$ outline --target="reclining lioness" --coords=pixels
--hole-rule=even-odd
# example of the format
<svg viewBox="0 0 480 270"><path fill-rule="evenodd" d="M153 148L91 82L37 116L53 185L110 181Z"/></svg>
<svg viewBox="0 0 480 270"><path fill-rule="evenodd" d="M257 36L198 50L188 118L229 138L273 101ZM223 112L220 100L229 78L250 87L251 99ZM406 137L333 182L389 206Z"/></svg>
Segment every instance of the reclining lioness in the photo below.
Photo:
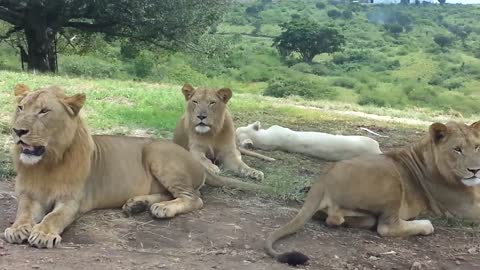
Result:
<svg viewBox="0 0 480 270"><path fill-rule="evenodd" d="M303 131L296 131L276 125L272 126L267 129L262 129L259 120L244 127L240 127L236 129L236 134L240 147L255 148L269 151L280 150L293 153L299 153L329 161L337 161L347 159L366 154L378 154L382 153L379 147L379 143L373 139L363 136L355 136L335 135L321 132Z"/></svg>
<svg viewBox="0 0 480 270"><path fill-rule="evenodd" d="M198 209L203 206L198 190L205 182L217 186L229 186L247 189L256 189L257 185L206 174L204 167L192 157L189 152L169 141L121 136L91 136L82 118L78 114L87 99L83 93L67 97L59 87L44 88L30 93L25 85L18 85L15 89L17 107L13 119L13 136L15 144L12 148L12 154L17 174L15 187L18 198L18 207L16 219L13 225L5 230L5 239L11 243L21 243L27 240L31 246L52 248L60 244L62 231L80 215L92 209L122 207L129 215L149 208L153 216L160 218L166 218Z"/></svg>
<svg viewBox="0 0 480 270"><path fill-rule="evenodd" d="M428 135L415 144L386 154L364 156L349 160L338 162L313 184L306 198L304 205L295 218L287 224L269 235L265 243L266 252L281 262L292 264L303 264L309 259L299 252L279 253L273 249L274 242L283 237L299 230L318 211L327 215L326 221L327 225L345 225L353 227L368 228L376 227L377 232L382 236L428 235L435 232L430 220L411 220L422 213L429 212L439 215L476 219L480 219L480 142L480 121L469 125L452 122L445 124L435 123L430 126Z"/></svg>
<svg viewBox="0 0 480 270"><path fill-rule="evenodd" d="M201 162L210 173L215 174L220 172L219 168L215 163L221 164L226 168L242 176L253 178L261 181L264 177L263 172L251 168L242 161L240 152L236 146L235 130L232 118L226 107L228 102L232 96L232 91L228 88L223 88L218 90L208 89L194 89L190 84L185 84L182 89L187 105L186 111L177 124L175 129L173 141L191 152L195 159ZM243 148L242 152L249 151Z"/></svg>

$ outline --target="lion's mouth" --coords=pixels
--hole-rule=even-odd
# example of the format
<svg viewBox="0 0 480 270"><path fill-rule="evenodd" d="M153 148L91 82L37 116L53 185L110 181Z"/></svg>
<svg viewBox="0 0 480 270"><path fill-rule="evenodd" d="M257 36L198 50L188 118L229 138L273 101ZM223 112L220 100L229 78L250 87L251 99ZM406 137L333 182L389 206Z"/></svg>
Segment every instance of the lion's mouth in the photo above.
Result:
<svg viewBox="0 0 480 270"><path fill-rule="evenodd" d="M480 178L479 178L475 176L471 176L473 177L465 178L464 178L461 180L464 185L469 186L475 186L480 185Z"/></svg>
<svg viewBox="0 0 480 270"><path fill-rule="evenodd" d="M45 146L34 146L27 144L20 140L18 143L21 147L22 151L22 154L34 156L42 156L45 152L46 149Z"/></svg>

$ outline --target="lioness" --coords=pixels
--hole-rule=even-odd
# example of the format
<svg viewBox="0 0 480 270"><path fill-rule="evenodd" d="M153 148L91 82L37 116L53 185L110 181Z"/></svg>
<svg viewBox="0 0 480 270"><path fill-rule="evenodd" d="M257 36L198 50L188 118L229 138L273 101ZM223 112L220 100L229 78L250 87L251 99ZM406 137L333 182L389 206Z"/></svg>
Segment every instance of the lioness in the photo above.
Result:
<svg viewBox="0 0 480 270"><path fill-rule="evenodd" d="M223 88L219 90L205 89L194 89L190 84L185 84L182 88L182 92L185 97L187 104L186 112L178 122L175 129L173 141L191 152L194 157L198 160L213 174L217 174L221 171L215 163L220 163L226 168L242 176L249 177L259 180L264 178L263 172L251 168L242 161L240 152L237 148L235 136L235 130L232 118L226 106L232 95L231 89L227 88Z"/></svg>
<svg viewBox="0 0 480 270"><path fill-rule="evenodd" d="M410 220L425 212L433 212L433 214L476 219L480 219L480 190L477 186L480 182L480 121L469 126L461 123L451 122L446 124L434 123L429 128L429 133L417 143L399 150L379 155L371 155L338 162L313 184L306 198L304 205L295 218L287 224L269 235L265 243L266 252L279 261L293 265L305 263L309 258L299 252L279 253L272 248L275 241L300 229L317 211L327 215L326 221L327 225L345 225L353 227L368 228L376 227L377 232L382 236L428 235L435 232L430 220Z"/></svg>
<svg viewBox="0 0 480 270"><path fill-rule="evenodd" d="M13 225L5 230L5 239L11 243L21 243L27 240L31 246L52 248L60 244L62 231L81 214L93 209L122 207L127 214L137 213L149 208L154 217L166 218L198 209L203 206L198 190L205 182L217 186L227 185L247 189L255 189L255 185L216 176L207 176L204 167L192 157L190 153L172 142L152 139L121 136L91 136L82 118L78 115L87 98L83 93L67 97L59 87L44 88L30 93L25 85L17 85L15 92L17 107L13 117L13 136L15 144L12 148L12 154L17 174L15 187L18 198L18 207L16 219Z"/></svg>
<svg viewBox="0 0 480 270"><path fill-rule="evenodd" d="M338 161L366 154L378 154L382 153L379 147L379 143L373 139L364 136L344 135L337 135L319 132L307 131L297 131L276 125L272 126L267 129L262 129L259 120L244 127L240 127L236 129L236 135L240 146L260 149L269 151L278 150L289 152L302 154L330 161Z"/></svg>

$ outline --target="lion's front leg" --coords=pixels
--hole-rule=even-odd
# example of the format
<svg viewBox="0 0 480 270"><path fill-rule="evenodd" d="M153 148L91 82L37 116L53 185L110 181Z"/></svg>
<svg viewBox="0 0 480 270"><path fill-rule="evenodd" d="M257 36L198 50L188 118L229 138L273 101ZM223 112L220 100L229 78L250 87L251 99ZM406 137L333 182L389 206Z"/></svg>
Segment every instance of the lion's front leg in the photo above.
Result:
<svg viewBox="0 0 480 270"><path fill-rule="evenodd" d="M207 158L204 152L200 151L200 149L191 149L190 152L191 152L193 157L203 165L210 173L215 174L219 174L220 172L220 170L218 166L214 164L213 164L211 160Z"/></svg>
<svg viewBox="0 0 480 270"><path fill-rule="evenodd" d="M239 152L236 149L231 152L225 155L223 161L223 165L226 169L231 170L236 173L242 176L251 178L259 180L263 180L264 179L264 175L261 171L254 169L250 167L241 160L241 156Z"/></svg>
<svg viewBox="0 0 480 270"><path fill-rule="evenodd" d="M52 248L58 246L60 243L62 238L60 236L64 229L74 221L77 216L79 209L79 205L77 201L73 201L61 202L61 201L56 203L54 209L48 214L44 218L41 223L34 226L30 235L28 239L30 245L35 247L42 248Z"/></svg>
<svg viewBox="0 0 480 270"><path fill-rule="evenodd" d="M16 243L20 244L27 240L30 235L36 219L41 219L45 212L41 204L31 199L31 197L26 195L20 195L18 201L18 206L16 218L14 224L10 227L5 230L4 235L7 242L12 243Z"/></svg>

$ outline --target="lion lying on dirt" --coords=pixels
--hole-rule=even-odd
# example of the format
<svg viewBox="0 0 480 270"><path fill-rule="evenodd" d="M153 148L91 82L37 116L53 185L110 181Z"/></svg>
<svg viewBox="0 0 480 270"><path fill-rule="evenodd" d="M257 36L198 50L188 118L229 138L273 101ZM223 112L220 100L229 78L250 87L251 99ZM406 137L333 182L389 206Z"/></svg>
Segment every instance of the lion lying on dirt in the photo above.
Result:
<svg viewBox="0 0 480 270"><path fill-rule="evenodd" d="M261 123L257 121L245 127L240 127L236 129L236 135L241 147L262 149L267 151L280 150L288 152L304 154L329 161L336 161L348 159L361 155L368 154L381 154L379 143L373 139L363 136L351 136L335 135L318 132L310 132L294 131L290 129L275 125L267 129L261 129Z"/></svg>
<svg viewBox="0 0 480 270"><path fill-rule="evenodd" d="M220 163L226 168L242 176L253 178L261 181L264 177L263 172L251 168L242 161L241 156L236 144L235 130L232 118L226 106L232 95L232 91L228 88L223 88L219 90L207 89L194 89L190 84L184 84L182 91L187 103L187 107L184 114L177 124L175 129L173 141L191 152L193 156L203 164L207 170L213 174L217 174L221 171L215 163ZM249 150L241 149L245 153Z"/></svg>
<svg viewBox="0 0 480 270"><path fill-rule="evenodd" d="M273 249L274 242L283 237L299 230L318 211L327 215L326 221L327 225L345 225L353 227L368 228L376 227L377 232L382 236L428 235L435 232L430 220L410 220L425 212L431 212L440 215L476 219L480 217L479 191L480 177L480 121L469 126L454 122L445 124L435 123L430 126L428 135L415 144L399 150L380 155L368 155L349 160L338 162L313 184L306 198L304 205L295 218L287 224L269 235L265 243L266 252L279 261L294 265L303 264L309 259L299 252L279 253Z"/></svg>
<svg viewBox="0 0 480 270"><path fill-rule="evenodd" d="M62 231L81 214L93 209L122 207L127 214L137 213L149 208L154 217L167 218L202 208L203 204L198 190L205 183L216 186L229 186L244 189L255 189L259 186L227 178L206 174L204 167L193 158L190 153L177 145L167 141L121 136L91 136L82 118L78 114L87 99L83 93L67 97L59 87L44 88L30 93L25 85L16 85L15 92L18 106L13 118L13 135L15 144L11 150L17 174L15 187L18 198L18 207L16 219L13 225L5 230L5 239L11 243L21 243L27 240L31 246L52 248L60 244Z"/></svg>

